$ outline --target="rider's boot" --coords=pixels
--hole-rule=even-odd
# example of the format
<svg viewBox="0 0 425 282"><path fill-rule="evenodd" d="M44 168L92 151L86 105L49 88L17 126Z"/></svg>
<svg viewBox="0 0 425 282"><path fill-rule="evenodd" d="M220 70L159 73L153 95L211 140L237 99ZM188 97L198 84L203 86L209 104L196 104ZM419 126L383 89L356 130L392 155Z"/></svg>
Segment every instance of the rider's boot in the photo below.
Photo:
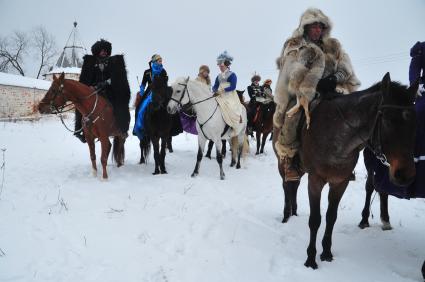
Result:
<svg viewBox="0 0 425 282"><path fill-rule="evenodd" d="M284 171L285 177L285 181L296 181L300 180L300 174L299 172L294 165L294 163L293 158L286 156L283 160Z"/></svg>

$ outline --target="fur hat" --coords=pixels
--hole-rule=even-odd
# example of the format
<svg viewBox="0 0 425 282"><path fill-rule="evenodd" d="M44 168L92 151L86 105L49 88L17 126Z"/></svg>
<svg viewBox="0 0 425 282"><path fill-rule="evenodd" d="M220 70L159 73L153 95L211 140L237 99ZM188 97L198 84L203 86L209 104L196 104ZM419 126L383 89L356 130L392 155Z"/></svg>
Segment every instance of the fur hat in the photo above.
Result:
<svg viewBox="0 0 425 282"><path fill-rule="evenodd" d="M319 23L323 24L324 28L323 29L323 34L322 38L326 38L330 36L330 34L332 27L332 23L328 17L319 9L313 8L309 8L301 15L300 22L298 28L294 31L292 36L295 37L301 37L304 35L306 26L315 23Z"/></svg>
<svg viewBox="0 0 425 282"><path fill-rule="evenodd" d="M260 82L261 80L261 79L260 75L256 74L253 76L252 75L251 82L253 83L255 81Z"/></svg>
<svg viewBox="0 0 425 282"><path fill-rule="evenodd" d="M152 54L151 61L152 62L156 62L154 61L162 60L162 57L158 54L154 54L153 56Z"/></svg>
<svg viewBox="0 0 425 282"><path fill-rule="evenodd" d="M217 64L219 64L223 63L227 66L228 66L232 63L233 59L233 57L229 55L227 51L225 51L221 53L217 58Z"/></svg>
<svg viewBox="0 0 425 282"><path fill-rule="evenodd" d="M201 65L199 68L199 73L203 72L204 71L208 71L206 72L210 73L210 70L208 66L206 65Z"/></svg>
<svg viewBox="0 0 425 282"><path fill-rule="evenodd" d="M103 50L105 50L109 56L111 55L112 47L111 43L103 39L101 39L93 44L91 48L91 51L94 56L99 56L100 52Z"/></svg>

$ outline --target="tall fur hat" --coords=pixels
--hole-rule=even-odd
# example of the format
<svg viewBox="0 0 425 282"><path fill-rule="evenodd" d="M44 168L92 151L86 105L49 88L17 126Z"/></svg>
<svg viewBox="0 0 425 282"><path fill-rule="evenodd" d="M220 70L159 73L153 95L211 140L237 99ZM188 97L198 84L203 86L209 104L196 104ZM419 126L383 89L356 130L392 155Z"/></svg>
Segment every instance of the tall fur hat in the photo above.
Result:
<svg viewBox="0 0 425 282"><path fill-rule="evenodd" d="M227 66L228 66L232 63L233 59L233 57L229 55L227 51L225 51L221 53L217 58L217 64L219 64L223 63Z"/></svg>
<svg viewBox="0 0 425 282"><path fill-rule="evenodd" d="M253 76L252 75L251 82L253 83L255 81L260 82L261 80L261 79L260 75L256 74Z"/></svg>
<svg viewBox="0 0 425 282"><path fill-rule="evenodd" d="M94 56L99 56L101 50L105 50L109 56L111 55L112 47L111 43L103 39L101 39L93 44L91 48L91 51Z"/></svg>
<svg viewBox="0 0 425 282"><path fill-rule="evenodd" d="M330 36L330 33L333 25L329 18L319 9L315 8L309 8L302 14L300 18L300 22L298 28L294 31L292 36L295 37L301 37L304 35L306 26L317 22L323 24L324 28L323 29L323 38L326 38Z"/></svg>

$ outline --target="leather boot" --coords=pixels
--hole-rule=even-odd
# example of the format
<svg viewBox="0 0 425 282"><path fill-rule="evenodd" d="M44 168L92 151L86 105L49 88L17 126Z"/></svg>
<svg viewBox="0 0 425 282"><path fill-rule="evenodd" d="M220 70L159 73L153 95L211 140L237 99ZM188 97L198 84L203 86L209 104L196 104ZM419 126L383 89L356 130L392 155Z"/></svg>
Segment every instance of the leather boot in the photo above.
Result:
<svg viewBox="0 0 425 282"><path fill-rule="evenodd" d="M78 138L82 143L86 143L86 140L83 132L77 132L79 133L74 133L74 136Z"/></svg>
<svg viewBox="0 0 425 282"><path fill-rule="evenodd" d="M300 175L298 171L293 164L293 158L287 157L286 156L283 160L284 171L285 177L285 181L296 181L300 180Z"/></svg>

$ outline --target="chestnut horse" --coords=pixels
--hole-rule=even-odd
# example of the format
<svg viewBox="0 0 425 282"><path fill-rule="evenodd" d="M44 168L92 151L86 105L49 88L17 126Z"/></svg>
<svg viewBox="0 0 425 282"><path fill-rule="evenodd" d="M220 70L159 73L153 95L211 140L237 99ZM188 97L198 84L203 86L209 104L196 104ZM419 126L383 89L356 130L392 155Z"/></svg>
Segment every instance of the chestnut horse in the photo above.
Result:
<svg viewBox="0 0 425 282"><path fill-rule="evenodd" d="M328 206L326 217L326 227L322 243L323 251L320 257L322 261L333 261L333 256L331 251L333 227L336 221L338 205L347 186L353 170L358 160L360 148L367 146L379 157L389 165L390 180L394 183L400 185L405 185L413 181L415 174L415 168L413 158L416 116L414 104L418 84L413 85L409 88L392 81L388 72L381 82L367 89L320 102L311 114L311 123L308 131L304 125L301 131L301 147L299 152L302 169L308 174L308 189L310 208L309 226L310 230L310 241L307 251L306 267L317 268L316 257L316 241L317 233L321 223L320 203L322 190L325 184L329 183ZM296 195L291 197L292 211L296 206ZM275 127L274 134L274 144L278 138L280 132ZM294 188L284 184L285 196L288 189ZM279 160L279 172L283 171L283 164ZM299 181L292 185L298 187Z"/></svg>
<svg viewBox="0 0 425 282"><path fill-rule="evenodd" d="M95 146L95 138L99 138L101 145L101 162L103 170L102 178L107 180L108 176L106 168L107 160L111 149L110 136L114 136L113 147L113 157L117 163L118 168L123 165L125 156L124 145L126 139L118 129L113 113L112 105L103 97L91 88L77 81L68 79L64 79L64 72L59 77L53 76L53 81L51 86L46 94L39 104L38 109L41 114L61 113L68 100L72 103L78 111L82 113L83 119L83 130L90 152L90 156L94 177L97 173Z"/></svg>
<svg viewBox="0 0 425 282"><path fill-rule="evenodd" d="M261 104L256 107L258 107L254 118L253 125L253 129L256 133L256 138L257 144L256 155L264 153L264 148L268 135L272 132L273 128L273 117L275 110L275 104L273 101L266 104Z"/></svg>

